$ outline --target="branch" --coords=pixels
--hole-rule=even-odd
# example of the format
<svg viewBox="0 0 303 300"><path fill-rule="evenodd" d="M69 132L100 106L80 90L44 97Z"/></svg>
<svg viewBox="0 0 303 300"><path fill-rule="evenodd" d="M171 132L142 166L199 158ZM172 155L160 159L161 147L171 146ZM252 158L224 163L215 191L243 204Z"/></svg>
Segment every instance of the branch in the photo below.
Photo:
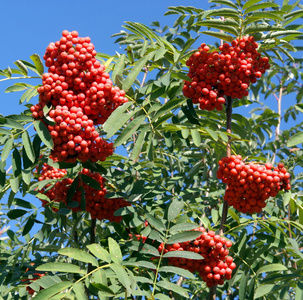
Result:
<svg viewBox="0 0 303 300"><path fill-rule="evenodd" d="M233 100L230 96L226 96L226 129L227 133L231 134L232 114L232 104ZM226 221L228 212L228 203L224 199L223 206L222 216L221 220L219 234L222 235L224 234ZM210 290L209 296L209 300L215 300L216 298L216 291L217 287L213 286ZM232 137L228 136L228 141L226 151L226 156L229 157L231 156L231 147L230 142L231 138Z"/></svg>

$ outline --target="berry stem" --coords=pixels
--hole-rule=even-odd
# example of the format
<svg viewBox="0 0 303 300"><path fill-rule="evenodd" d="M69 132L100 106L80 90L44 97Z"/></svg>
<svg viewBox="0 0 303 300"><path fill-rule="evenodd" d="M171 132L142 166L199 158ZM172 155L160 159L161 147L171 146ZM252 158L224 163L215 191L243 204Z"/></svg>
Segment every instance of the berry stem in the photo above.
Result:
<svg viewBox="0 0 303 300"><path fill-rule="evenodd" d="M233 99L229 96L227 96L226 99L226 130L228 134L231 134L232 132L231 128L232 120L232 105ZM225 225L227 217L228 209L228 205L227 201L224 201L223 204L223 208L221 221L220 228L220 235L223 235L225 230ZM231 136L228 136L228 140L226 152L226 156L229 157L231 156L231 146L230 144Z"/></svg>
<svg viewBox="0 0 303 300"><path fill-rule="evenodd" d="M233 100L230 96L226 96L226 130L228 134L232 133L231 127L232 123L232 104ZM227 201L224 200L223 204L223 208L220 226L219 234L222 235L224 234L226 221L228 212L228 205ZM216 290L217 288L218 287L214 286L210 288L209 300L215 300L216 298ZM230 144L231 136L228 136L228 141L226 151L226 156L229 157L231 156L231 146Z"/></svg>
<svg viewBox="0 0 303 300"><path fill-rule="evenodd" d="M40 77L36 76L19 76L17 77L9 77L2 79L0 79L0 82L8 80L17 79L17 80L20 79L41 79L41 75Z"/></svg>

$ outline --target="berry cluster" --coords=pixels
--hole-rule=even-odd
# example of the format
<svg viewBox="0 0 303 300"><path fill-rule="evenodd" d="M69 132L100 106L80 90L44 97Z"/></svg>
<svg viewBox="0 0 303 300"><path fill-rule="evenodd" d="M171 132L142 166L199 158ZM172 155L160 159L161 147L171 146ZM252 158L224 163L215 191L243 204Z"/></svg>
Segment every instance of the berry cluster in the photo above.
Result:
<svg viewBox="0 0 303 300"><path fill-rule="evenodd" d="M83 162L89 159L93 161L103 160L114 152L112 143L108 143L101 138L95 126L104 123L113 111L122 104L128 101L125 96L125 92L117 87L113 87L109 74L105 70L105 66L95 59L96 53L89 37L83 38L78 36L76 31L69 32L65 29L60 40L54 43L50 43L44 56L45 64L48 68L48 73L44 73L42 77L42 86L38 88L39 98L39 103L31 107L32 115L35 119L42 120L46 125L54 141L54 148L50 157L57 161L74 162L78 159Z"/></svg>
<svg viewBox="0 0 303 300"><path fill-rule="evenodd" d="M52 202L63 203L74 212L81 211L81 206L82 192L80 187L82 187L85 194L85 210L90 213L92 218L101 220L106 219L112 222L121 222L122 217L118 216L114 216L114 212L121 207L129 206L130 204L122 198L115 198L109 199L105 198L106 190L104 185L105 179L98 173L89 171L88 169L83 169L80 173L78 186L70 202L67 204L67 193L74 179L63 177L67 174L67 170L57 169L44 163L38 180L40 181L50 179L55 179L62 178L62 180L57 182L52 186L49 184L42 188L39 192L46 195ZM100 190L95 189L87 184L82 180L81 175L85 175L90 177L100 185ZM43 206L50 205L48 201L41 199ZM56 208L51 208L55 211L59 210Z"/></svg>
<svg viewBox="0 0 303 300"><path fill-rule="evenodd" d="M41 169L41 172L38 178L38 181L41 181L53 179L58 179L64 177L67 173L67 171L63 169L58 169L51 166L45 163L44 163ZM60 199L58 199L58 194L61 192L59 191L61 184L62 183L58 181L50 188L51 184L48 184L44 186L41 190L39 190L40 193L46 195L50 200L50 202L46 201L48 200L40 199L43 207L44 207L48 205L53 202L60 202ZM52 207L53 211L58 211L57 207ZM37 166L36 171L38 171L38 167Z"/></svg>
<svg viewBox="0 0 303 300"><path fill-rule="evenodd" d="M34 281L35 281L40 278L44 276L46 274L34 273L32 277L33 278L30 278L22 279L21 282L26 284L26 289L29 295L33 295L35 292L29 285ZM40 287L40 291L41 290L44 288Z"/></svg>
<svg viewBox="0 0 303 300"><path fill-rule="evenodd" d="M229 96L240 99L249 94L247 90L251 82L255 83L257 79L261 77L265 70L270 68L268 57L261 57L261 54L257 51L258 45L252 36L245 36L240 39L234 40L231 44L225 43L219 47L220 52L217 51L209 52L210 48L204 43L198 48L199 50L190 56L186 63L189 68L188 76L192 79L184 82L183 92L184 96L192 99L193 103L198 103L201 109L210 111L215 109L222 110L222 106L225 102L224 96Z"/></svg>
<svg viewBox="0 0 303 300"><path fill-rule="evenodd" d="M198 272L202 280L206 282L208 287L210 287L223 284L225 279L228 280L232 278L232 270L236 268L236 265L233 261L233 257L228 256L229 252L228 248L232 246L232 243L219 235L216 235L214 231L207 231L202 227L194 229L201 232L201 235L193 241L178 243L171 245L167 245L163 250L163 243L158 247L158 251L166 253L170 251L191 251L200 254L205 259L195 260L183 258L172 257L168 258L168 263L174 266L186 269L193 273Z"/></svg>
<svg viewBox="0 0 303 300"><path fill-rule="evenodd" d="M217 178L220 179L227 184L227 188L224 197L230 206L232 206L240 212L253 214L254 213L260 213L261 211L266 205L265 201L270 197L275 197L280 190L290 190L290 175L285 168L283 163L279 163L277 167L274 168L269 162L263 165L251 162L246 164L242 160L241 155L233 155L230 157L224 157L219 162L219 167L217 173Z"/></svg>
<svg viewBox="0 0 303 300"><path fill-rule="evenodd" d="M142 243L145 243L147 239L147 238L148 237L137 234L133 235L131 232L129 235L130 239L137 239L137 241L142 241Z"/></svg>

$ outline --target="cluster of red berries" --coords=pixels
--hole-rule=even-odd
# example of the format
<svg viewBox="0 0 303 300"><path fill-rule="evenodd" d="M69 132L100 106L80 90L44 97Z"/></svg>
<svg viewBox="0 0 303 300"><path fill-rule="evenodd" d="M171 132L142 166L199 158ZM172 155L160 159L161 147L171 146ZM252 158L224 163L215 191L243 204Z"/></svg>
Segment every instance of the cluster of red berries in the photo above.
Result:
<svg viewBox="0 0 303 300"><path fill-rule="evenodd" d="M285 168L283 163L279 163L277 167L273 168L272 164L268 163L262 165L251 162L246 164L242 160L241 155L233 155L230 157L224 157L219 162L219 167L217 173L217 178L220 179L227 184L227 188L224 197L230 206L232 206L240 212L253 214L254 213L260 213L266 205L265 201L270 197L275 197L280 190L290 190L290 175Z"/></svg>
<svg viewBox="0 0 303 300"><path fill-rule="evenodd" d="M168 264L178 267L186 269L193 273L198 272L199 276L206 282L208 287L224 284L224 280L229 280L232 276L232 272L236 267L232 257L228 256L229 252L228 248L232 247L232 243L219 235L216 235L214 231L207 231L202 227L195 229L195 231L200 231L201 235L193 241L178 243L171 245L166 245L163 250L163 243L158 247L158 251L166 253L170 251L189 251L200 254L205 259L197 260L174 257L168 257Z"/></svg>
<svg viewBox="0 0 303 300"><path fill-rule="evenodd" d="M70 187L73 182L73 178L63 177L67 174L67 170L54 168L44 163L38 180L40 181L50 179L55 179L62 178L62 180L57 182L52 186L49 184L42 188L39 192L46 195L52 202L63 203L74 212L82 211L81 206L82 192L80 187L82 187L85 194L86 205L85 206L85 210L90 213L92 218L101 220L106 219L112 222L121 222L122 217L118 216L114 216L114 212L121 207L129 206L130 204L122 198L115 198L109 199L105 198L106 193L106 189L104 185L105 180L99 173L88 171L90 170L84 168L80 173L78 186L70 202L67 204L67 194ZM99 184L101 189L98 190L88 185L81 179L81 175L85 175L90 177ZM41 199L43 206L50 205L48 201ZM53 207L54 212L58 210L57 208Z"/></svg>
<svg viewBox="0 0 303 300"><path fill-rule="evenodd" d="M26 284L26 289L29 295L33 295L35 292L36 291L32 289L29 285L33 282L44 276L46 274L34 273L32 277L33 278L30 278L22 279L21 282ZM44 288L40 287L40 291L41 290Z"/></svg>
<svg viewBox="0 0 303 300"><path fill-rule="evenodd" d="M95 59L96 53L89 37L79 37L76 31L69 32L65 29L60 40L54 43L50 43L44 56L45 64L48 68L48 73L43 74L42 79L42 86L38 88L39 98L39 103L31 107L32 115L35 119L42 120L46 125L54 141L54 148L50 157L57 161L74 162L78 159L83 162L89 159L93 161L103 160L114 152L112 143L108 143L101 138L95 126L104 123L113 111L122 104L128 101L125 96L125 92L117 87L113 87L109 74L105 70L105 66Z"/></svg>
<svg viewBox="0 0 303 300"><path fill-rule="evenodd" d="M261 57L261 54L257 51L258 45L252 36L247 36L234 40L231 44L225 43L219 47L220 52L217 51L209 52L210 48L204 43L198 48L199 50L190 56L186 63L189 68L188 76L192 79L184 82L183 92L184 96L192 99L193 103L199 104L200 108L210 111L215 109L222 110L225 102L225 96L229 96L240 99L249 94L247 90L251 82L255 83L257 79L261 77L265 70L270 68L268 57Z"/></svg>
<svg viewBox="0 0 303 300"><path fill-rule="evenodd" d="M137 239L137 241L143 241L141 242L145 243L147 239L147 237L139 234L135 234L129 233L130 240L131 239ZM143 225L145 227L147 227L149 223L147 222L149 221L145 221Z"/></svg>

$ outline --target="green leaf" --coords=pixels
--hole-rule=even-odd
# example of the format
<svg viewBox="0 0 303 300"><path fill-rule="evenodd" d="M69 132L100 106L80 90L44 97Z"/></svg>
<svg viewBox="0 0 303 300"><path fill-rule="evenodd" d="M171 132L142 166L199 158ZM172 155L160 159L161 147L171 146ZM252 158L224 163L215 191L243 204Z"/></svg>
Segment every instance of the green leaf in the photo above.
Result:
<svg viewBox="0 0 303 300"><path fill-rule="evenodd" d="M185 232L183 231L190 231L199 227L199 225L192 223L179 223L175 225L170 228L170 232L172 233L181 231Z"/></svg>
<svg viewBox="0 0 303 300"><path fill-rule="evenodd" d="M164 104L157 112L153 118L152 121L156 120L157 118L170 111L176 108L181 106L186 100L177 98L172 100L171 100Z"/></svg>
<svg viewBox="0 0 303 300"><path fill-rule="evenodd" d="M170 291L173 291L177 293L183 297L185 298L189 298L189 296L186 289L183 288L179 286L178 285L171 282L165 281L159 281L158 283L157 281L157 286L164 288Z"/></svg>
<svg viewBox="0 0 303 300"><path fill-rule="evenodd" d="M240 35L239 34L239 29L238 31L239 26L235 21L236 25L236 26L227 25L228 21L225 21L216 19L214 20L210 20L200 21L193 25L204 26L221 30L232 34L236 36Z"/></svg>
<svg viewBox="0 0 303 300"><path fill-rule="evenodd" d="M250 6L246 9L245 8L244 14L247 14L254 11L261 9L276 7L279 7L279 4L271 2L261 2L263 3L255 4L254 4Z"/></svg>
<svg viewBox="0 0 303 300"><path fill-rule="evenodd" d="M43 123L42 121L38 120L37 119L34 123L34 126L36 130L38 135L42 141L48 148L52 149L54 145L53 142L52 138L50 134L50 133L47 128Z"/></svg>
<svg viewBox="0 0 303 300"><path fill-rule="evenodd" d="M122 144L126 141L135 133L142 123L146 117L145 115L140 115L140 116L131 121L123 130L116 139L114 143L114 146L117 147Z"/></svg>
<svg viewBox="0 0 303 300"><path fill-rule="evenodd" d="M112 79L115 84L117 84L117 76L121 76L121 78L123 78L123 74L125 66L125 58L126 58L125 54L121 54L123 55L120 55L115 65L114 69L112 73Z"/></svg>
<svg viewBox="0 0 303 300"><path fill-rule="evenodd" d="M295 62L295 60L293 56L285 49L282 47L278 47L279 51L280 51L286 55L292 62Z"/></svg>
<svg viewBox="0 0 303 300"><path fill-rule="evenodd" d="M73 282L68 281L64 281L59 283L58 283L48 288L42 290L33 298L36 300L44 300L49 299L53 296L68 288L73 285Z"/></svg>
<svg viewBox="0 0 303 300"><path fill-rule="evenodd" d="M184 231L186 232L181 232L174 235L167 240L167 243L170 244L185 242L194 240L201 235L201 232L199 231Z"/></svg>
<svg viewBox="0 0 303 300"><path fill-rule="evenodd" d="M228 42L232 42L233 39L234 41L234 37L228 34L222 32L208 31L203 31L200 33L204 33L204 34L212 36L223 40L224 41Z"/></svg>
<svg viewBox="0 0 303 300"><path fill-rule="evenodd" d="M168 221L173 221L180 213L183 208L184 204L182 200L180 201L176 199L173 199L173 200L169 206L168 210L168 214L167 217Z"/></svg>
<svg viewBox="0 0 303 300"><path fill-rule="evenodd" d="M299 132L291 136L287 143L287 147L289 147L289 148L303 143L303 132Z"/></svg>
<svg viewBox="0 0 303 300"><path fill-rule="evenodd" d="M155 53L149 53L148 55L138 60L135 65L132 69L128 76L127 76L122 84L122 89L126 92L127 92L134 82L144 66L146 65L147 61L151 59L154 54Z"/></svg>
<svg viewBox="0 0 303 300"><path fill-rule="evenodd" d="M58 252L59 254L68 256L72 258L83 262L92 264L94 266L98 266L98 263L96 259L90 254L82 250L75 248L67 247L69 248L64 248L59 250Z"/></svg>
<svg viewBox="0 0 303 300"><path fill-rule="evenodd" d="M73 289L77 300L87 300L87 296L84 285L82 282L78 282L73 285Z"/></svg>
<svg viewBox="0 0 303 300"><path fill-rule="evenodd" d="M14 209L10 210L7 214L7 216L11 219L16 219L26 214L27 212L26 210L18 209Z"/></svg>
<svg viewBox="0 0 303 300"><path fill-rule="evenodd" d="M200 147L201 143L201 137L199 131L196 129L191 129L191 133L193 140L194 143L196 147Z"/></svg>
<svg viewBox="0 0 303 300"><path fill-rule="evenodd" d="M170 300L172 299L164 294L157 293L156 295L155 293L154 299L165 300Z"/></svg>
<svg viewBox="0 0 303 300"><path fill-rule="evenodd" d="M163 58L165 53L167 52L167 49L164 47L160 47L156 52L155 54L154 61L156 61Z"/></svg>
<svg viewBox="0 0 303 300"><path fill-rule="evenodd" d="M23 236L24 236L28 233L29 233L33 226L34 226L35 222L36 219L34 215L31 215L28 219L26 223L23 228L22 235Z"/></svg>
<svg viewBox="0 0 303 300"><path fill-rule="evenodd" d="M23 130L23 126L17 122L11 119L8 118L8 116L5 120L5 123L4 121L3 126L6 126L12 128Z"/></svg>
<svg viewBox="0 0 303 300"><path fill-rule="evenodd" d="M167 272L180 275L181 276L191 279L195 279L195 276L189 271L185 269L177 267L171 266L162 266L164 267L160 267L159 272Z"/></svg>
<svg viewBox="0 0 303 300"><path fill-rule="evenodd" d="M299 300L303 299L303 283L302 281L298 281L297 286L296 284L295 296L295 300Z"/></svg>
<svg viewBox="0 0 303 300"><path fill-rule="evenodd" d="M56 262L49 262L51 263L46 263L41 265L37 267L36 268L37 271L57 272L75 273L79 274L83 274L87 273L78 266L70 263Z"/></svg>
<svg viewBox="0 0 303 300"><path fill-rule="evenodd" d="M119 244L112 238L110 237L109 236L108 241L109 251L111 258L112 261L118 264L121 264L123 259Z"/></svg>
<svg viewBox="0 0 303 300"><path fill-rule="evenodd" d="M276 263L274 264L265 265L258 269L259 270L255 273L257 274L269 272L278 271L286 271L288 270L287 267L281 264Z"/></svg>
<svg viewBox="0 0 303 300"><path fill-rule="evenodd" d="M201 255L194 252L188 251L171 251L166 253L162 256L165 258L172 257L185 258L189 259L200 260L204 258Z"/></svg>
<svg viewBox="0 0 303 300"><path fill-rule="evenodd" d="M27 76L28 72L27 68L26 67L22 62L23 61L18 60L15 62L13 63L18 66L18 67L21 71L23 75Z"/></svg>
<svg viewBox="0 0 303 300"><path fill-rule="evenodd" d="M249 7L261 1L262 0L248 0L245 4L244 2L243 9L244 10Z"/></svg>
<svg viewBox="0 0 303 300"><path fill-rule="evenodd" d="M131 288L130 290L131 281L127 273L123 267L119 264L114 263L110 265L110 267L115 273L120 283L130 292Z"/></svg>
<svg viewBox="0 0 303 300"><path fill-rule="evenodd" d="M107 139L113 136L132 116L134 114L133 111L129 113L125 114L124 113L132 104L131 102L127 102L120 106L112 113L104 124L104 130L107 134L106 137Z"/></svg>
<svg viewBox="0 0 303 300"><path fill-rule="evenodd" d="M11 132L8 130L0 127L0 134L9 135L11 135Z"/></svg>
<svg viewBox="0 0 303 300"><path fill-rule="evenodd" d="M244 27L244 34L251 34L259 32L263 32L270 31L272 35L273 30L274 31L283 31L283 30L287 31L288 30L284 29L280 26L265 25L259 24L255 25L253 24L249 26L248 25L245 29Z"/></svg>
<svg viewBox="0 0 303 300"><path fill-rule="evenodd" d="M231 17L235 19L239 19L239 11L235 9L229 8L222 8L218 9L214 9L206 11L205 10L202 14L203 18L205 18L213 16L217 16L227 18Z"/></svg>
<svg viewBox="0 0 303 300"><path fill-rule="evenodd" d="M142 267L150 269L155 269L156 267L152 262L146 261L137 261L133 262L131 261L127 261L123 263L123 266L133 266Z"/></svg>
<svg viewBox="0 0 303 300"><path fill-rule="evenodd" d="M113 296L115 295L114 291L113 291L107 286L101 283L91 283L91 285L95 288L108 294Z"/></svg>
<svg viewBox="0 0 303 300"><path fill-rule="evenodd" d="M73 181L69 187L69 189L68 189L66 197L67 203L68 205L72 200L72 199L74 196L78 188L79 184L79 176L76 176Z"/></svg>
<svg viewBox="0 0 303 300"><path fill-rule="evenodd" d="M111 257L108 251L103 248L98 244L90 244L92 245L87 245L87 247L91 253L97 257L98 258L109 263L111 262Z"/></svg>
<svg viewBox="0 0 303 300"><path fill-rule="evenodd" d="M42 75L44 71L44 67L41 59L39 55L38 54L34 54L30 56L31 59L34 63L36 69L40 75Z"/></svg>
<svg viewBox="0 0 303 300"><path fill-rule="evenodd" d="M15 178L19 176L21 173L21 157L19 152L17 148L16 147L13 151L12 156L12 164L13 174Z"/></svg>
<svg viewBox="0 0 303 300"><path fill-rule="evenodd" d="M131 154L131 158L133 161L137 161L140 155L142 147L145 141L144 139L147 131L150 127L149 126L145 126L141 131L136 140L134 145L133 150Z"/></svg>
<svg viewBox="0 0 303 300"><path fill-rule="evenodd" d="M246 296L247 287L248 285L249 273L247 272L246 274L242 274L240 281L239 288L239 300L245 300Z"/></svg>
<svg viewBox="0 0 303 300"><path fill-rule="evenodd" d="M216 132L210 129L206 128L204 128L214 141L218 141L218 136Z"/></svg>
<svg viewBox="0 0 303 300"><path fill-rule="evenodd" d="M10 183L12 191L16 193L19 192L20 182L20 181L19 177L15 178L11 177L10 179Z"/></svg>
<svg viewBox="0 0 303 300"><path fill-rule="evenodd" d="M259 286L255 291L254 299L256 299L260 297L264 296L272 291L275 286L275 284L266 284Z"/></svg>
<svg viewBox="0 0 303 300"><path fill-rule="evenodd" d="M245 20L244 25L246 26L251 23L257 21L255 20L265 19L269 19L275 21L282 21L284 20L280 15L275 12L252 12Z"/></svg>
<svg viewBox="0 0 303 300"><path fill-rule="evenodd" d="M158 219L157 219L150 214L146 214L146 218L149 224L154 227L154 228L158 230L163 231L165 230L165 225Z"/></svg>
<svg viewBox="0 0 303 300"><path fill-rule="evenodd" d="M5 89L7 90L3 91L6 93L16 92L21 91L26 89L28 88L17 83L15 83L15 84Z"/></svg>
<svg viewBox="0 0 303 300"><path fill-rule="evenodd" d="M5 144L2 150L1 161L5 161L8 157L13 147L14 137L12 137L8 139Z"/></svg>
<svg viewBox="0 0 303 300"><path fill-rule="evenodd" d="M237 5L232 2L233 1L227 0L209 0L209 3L216 3L229 6L233 8L238 9Z"/></svg>
<svg viewBox="0 0 303 300"><path fill-rule="evenodd" d="M22 134L22 139L24 148L28 158L33 162L35 161L35 155L33 146L30 139L29 135L27 131L24 131Z"/></svg>
<svg viewBox="0 0 303 300"><path fill-rule="evenodd" d="M84 174L80 174L80 178L82 179L84 183L88 185L88 186L93 188L97 190L101 190L101 186L100 185L96 180L89 176Z"/></svg>

